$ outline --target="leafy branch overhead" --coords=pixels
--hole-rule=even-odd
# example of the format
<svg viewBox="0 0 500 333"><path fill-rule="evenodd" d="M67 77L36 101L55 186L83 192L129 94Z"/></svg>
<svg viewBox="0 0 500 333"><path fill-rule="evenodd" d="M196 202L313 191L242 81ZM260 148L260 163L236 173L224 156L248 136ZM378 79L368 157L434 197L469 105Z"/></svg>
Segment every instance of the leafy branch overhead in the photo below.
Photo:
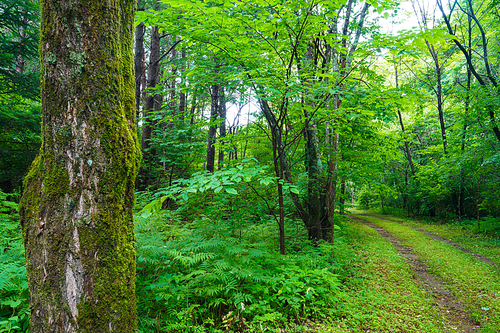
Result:
<svg viewBox="0 0 500 333"><path fill-rule="evenodd" d="M152 214L160 212L163 202L169 198L175 200L181 199L186 202L189 198L189 194L210 192L217 194L223 190L227 193L233 195L238 195L237 186L243 186L247 183L255 182L263 186L267 186L275 184L279 182L283 184L283 188L295 194L300 194L297 186L289 184L278 178L268 175L267 166L247 166L252 160L257 162L256 158L242 160L242 164L238 164L233 167L215 171L212 173L207 171L194 173L190 178L174 180L173 185L166 188L160 189L153 194L159 198L147 204L141 211L141 216L145 218L151 216Z"/></svg>

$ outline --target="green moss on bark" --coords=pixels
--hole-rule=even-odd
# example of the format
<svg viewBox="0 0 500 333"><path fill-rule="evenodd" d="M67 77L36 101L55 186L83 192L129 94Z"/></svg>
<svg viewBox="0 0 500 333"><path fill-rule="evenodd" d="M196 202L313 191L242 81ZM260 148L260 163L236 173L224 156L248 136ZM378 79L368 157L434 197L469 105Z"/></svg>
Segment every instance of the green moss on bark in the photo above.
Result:
<svg viewBox="0 0 500 333"><path fill-rule="evenodd" d="M134 181L140 157L135 124L135 103L132 46L133 17L135 2L131 0L119 1L78 0L70 2L44 0L42 14L41 66L42 70L42 129L43 143L40 157L35 162L26 180L26 191L22 200L22 221L25 239L27 265L32 305L32 330L58 332L134 332L137 326L135 288L135 258L133 224Z"/></svg>

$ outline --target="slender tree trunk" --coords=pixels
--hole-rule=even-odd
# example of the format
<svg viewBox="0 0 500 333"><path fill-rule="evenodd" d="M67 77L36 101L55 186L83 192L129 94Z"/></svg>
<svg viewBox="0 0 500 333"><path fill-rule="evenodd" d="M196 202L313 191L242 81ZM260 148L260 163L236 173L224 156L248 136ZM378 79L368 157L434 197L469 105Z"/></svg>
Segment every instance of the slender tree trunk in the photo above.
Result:
<svg viewBox="0 0 500 333"><path fill-rule="evenodd" d="M345 208L345 200L346 186L346 182L347 181L343 180L341 182L341 188L340 186L341 194L339 199L340 207L340 214L344 214Z"/></svg>
<svg viewBox="0 0 500 333"><path fill-rule="evenodd" d="M275 174L278 180L277 185L278 198L279 216L279 238L280 254L283 255L285 254L285 240L284 217L284 209L283 186L283 180L284 182L283 173L283 159L281 155L281 137L279 128L276 126L271 129L272 133L273 145L273 157L275 170Z"/></svg>
<svg viewBox="0 0 500 333"><path fill-rule="evenodd" d="M190 125L192 125L195 123L195 119L197 104L197 97L195 93L192 98L192 102L189 115L190 119Z"/></svg>
<svg viewBox="0 0 500 333"><path fill-rule="evenodd" d="M443 148L443 151L446 156L447 153L447 145L446 130L444 120L443 102L442 83L442 75L443 67L440 63L439 59L439 55L435 49L434 45L430 44L426 39L426 44L429 52L433 60L435 69L436 77L436 88L432 87L436 95L438 114L440 125Z"/></svg>
<svg viewBox="0 0 500 333"><path fill-rule="evenodd" d="M20 218L23 232L30 298L31 332L71 333L76 332L135 332L137 327L135 288L135 259L133 218L134 182L140 154L136 134L133 55L133 27L136 2L131 0L115 1L75 0L68 2L44 0L42 6L41 43L42 148L25 180L25 192L20 203Z"/></svg>
<svg viewBox="0 0 500 333"><path fill-rule="evenodd" d="M214 144L216 140L216 132L217 128L215 122L217 119L219 103L219 85L212 85L210 89L211 93L211 99L210 122L208 134L207 150L206 165L206 170L211 171L209 172L214 172L215 162L215 155L216 153Z"/></svg>
<svg viewBox="0 0 500 333"><path fill-rule="evenodd" d="M442 88L442 68L438 65L440 64L436 63L437 86L437 105L440 124L441 132L443 147L443 151L446 156L447 153L447 144L446 129L444 119L443 103Z"/></svg>
<svg viewBox="0 0 500 333"><path fill-rule="evenodd" d="M282 185L283 177L281 168L277 167L279 163L275 163L276 171L276 175L278 178L278 182L277 186L278 196L279 218L279 240L280 254L283 255L285 254L285 240L284 217L284 208L283 187L283 183ZM277 145L273 147L273 152L275 160L280 158L277 155Z"/></svg>
<svg viewBox="0 0 500 333"><path fill-rule="evenodd" d="M147 79L147 94L143 111L144 122L142 130L142 134L141 149L144 162L140 170L136 183L136 187L140 190L145 190L151 181L150 177L151 157L155 155L154 151L150 149L150 140L153 134L153 130L155 122L152 116L154 110L161 110L162 96L153 92L155 88L159 83L160 71L160 41L159 26L154 26L151 30L150 58Z"/></svg>
<svg viewBox="0 0 500 333"><path fill-rule="evenodd" d="M17 57L16 62L16 73L23 73L25 68L26 62L23 55L19 54ZM23 41L26 37L25 28L25 26L21 26L19 29L19 40L18 38L19 43L23 43ZM29 24L25 18L21 18L24 25L25 25Z"/></svg>
<svg viewBox="0 0 500 333"><path fill-rule="evenodd" d="M415 176L415 169L412 158L408 140L403 121L402 115L400 110L398 108L398 116L401 129L404 140L405 150L406 156L411 170L412 176ZM398 69L397 64L394 65L395 71L395 77L396 89L399 89L399 82Z"/></svg>
<svg viewBox="0 0 500 333"><path fill-rule="evenodd" d="M183 123L186 116L186 108L187 96L183 89L182 88L179 94L179 118ZM180 70L183 75L186 69L186 51L182 49L181 54L182 60L181 58L182 64ZM181 83L183 87L185 87L185 83Z"/></svg>
<svg viewBox="0 0 500 333"><path fill-rule="evenodd" d="M330 237L330 241L333 242L334 238L334 222L335 206L337 197L336 193L337 181L338 157L339 138L339 134L331 127L331 132L327 134L328 139L330 148L328 166L327 177L326 200L326 204L328 223L331 233Z"/></svg>
<svg viewBox="0 0 500 333"><path fill-rule="evenodd" d="M177 67L175 64L175 62L178 56L177 54L177 50L175 46L178 42L176 37L172 36L171 41L172 46L170 51L171 55L171 60L174 64L172 67L170 72L167 84L170 90L169 105L170 109L170 113L173 120L179 117L178 112L179 108L177 104L176 82L177 76ZM171 128L173 125L172 120L169 124Z"/></svg>
<svg viewBox="0 0 500 333"><path fill-rule="evenodd" d="M472 73L470 69L471 68L467 68L467 73L466 94L464 102L465 115L464 120L462 132L462 136L461 151L463 155L465 149L467 133L467 121L469 112L470 104L470 93L472 77ZM464 188L465 178L463 169L461 164L460 169L459 192L458 207L458 211L459 219L461 219L464 214L464 210L465 198ZM468 15L468 54L469 58L472 57L472 18Z"/></svg>
<svg viewBox="0 0 500 333"><path fill-rule="evenodd" d="M145 25L142 21L140 24L136 26L135 33L135 53L134 57L135 79L135 85L136 111L137 118L141 117L140 116L141 94L142 90L141 87L144 74L145 76L144 51L144 45ZM142 8L138 8L138 10L145 10Z"/></svg>
<svg viewBox="0 0 500 333"><path fill-rule="evenodd" d="M220 170L224 165L224 139L226 136L226 112L227 114L226 106L225 90L221 86L220 91L219 116L221 121L220 126L220 135L221 145L219 149L218 164Z"/></svg>

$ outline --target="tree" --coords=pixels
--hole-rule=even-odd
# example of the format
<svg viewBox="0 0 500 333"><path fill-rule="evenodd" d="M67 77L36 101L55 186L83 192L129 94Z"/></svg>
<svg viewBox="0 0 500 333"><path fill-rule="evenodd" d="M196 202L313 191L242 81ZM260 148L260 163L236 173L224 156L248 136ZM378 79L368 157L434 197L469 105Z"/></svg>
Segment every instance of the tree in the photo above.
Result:
<svg viewBox="0 0 500 333"><path fill-rule="evenodd" d="M134 332L137 325L136 314L134 230L132 216L134 197L134 182L139 160L139 149L136 135L133 60L133 22L136 2L131 0L117 1L76 0L69 3L52 0L43 0L42 7L41 45L42 147L25 180L26 190L21 200L20 216L23 233L30 295L32 332Z"/></svg>
<svg viewBox="0 0 500 333"><path fill-rule="evenodd" d="M137 179L137 186L139 190L145 190L151 183L150 166L156 152L151 147L150 141L154 131L153 130L156 122L154 118L154 113L162 109L163 96L155 91L156 87L160 81L160 35L158 26L151 27L151 39L148 71L147 80L147 87L148 93L145 100L143 112L144 122L145 123L142 128L142 134L141 149L144 162L140 169L138 178Z"/></svg>
<svg viewBox="0 0 500 333"><path fill-rule="evenodd" d="M39 65L37 54L39 39L39 10L37 1L23 1L5 0L0 3L0 64L0 188L7 192L12 192L21 185L22 179L26 173L40 146L40 138L39 75Z"/></svg>
<svg viewBox="0 0 500 333"><path fill-rule="evenodd" d="M448 33L457 38L453 38L454 43L462 53L465 58L468 68L474 76L479 84L486 92L488 102L485 108L489 115L490 125L498 141L500 142L500 130L497 124L495 116L495 110L496 106L494 102L499 91L498 74L492 68L492 61L495 57L491 55L491 50L498 50L498 43L490 43L487 33L480 19L481 16L488 18L487 12L478 17L478 10L475 10L471 0L466 0L464 9L457 1L449 2L450 14L446 15L442 1L438 0L437 4L442 14ZM451 18L456 7L459 7L475 24L474 32L482 38L478 38L475 47L485 68L480 72L478 66L479 62L475 62L471 54L453 29ZM493 2L485 7L486 11L495 12L495 3ZM493 17L491 27L492 31L495 27L494 23L498 21L498 17ZM473 30L469 25L468 34Z"/></svg>

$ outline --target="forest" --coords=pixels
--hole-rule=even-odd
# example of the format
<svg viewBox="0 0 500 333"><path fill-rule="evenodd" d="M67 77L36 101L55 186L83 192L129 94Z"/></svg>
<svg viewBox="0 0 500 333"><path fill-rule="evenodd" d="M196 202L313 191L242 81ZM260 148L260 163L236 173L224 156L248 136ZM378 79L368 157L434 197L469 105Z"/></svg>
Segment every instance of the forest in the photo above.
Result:
<svg viewBox="0 0 500 333"><path fill-rule="evenodd" d="M496 0L338 0L135 0L113 1L73 0L75 8L53 0L0 0L0 332L500 332L500 71L500 2ZM110 303L94 301L93 296L115 294ZM69 326L60 331L53 328L53 317ZM47 296L49 289L65 303L56 311L56 296Z"/></svg>

